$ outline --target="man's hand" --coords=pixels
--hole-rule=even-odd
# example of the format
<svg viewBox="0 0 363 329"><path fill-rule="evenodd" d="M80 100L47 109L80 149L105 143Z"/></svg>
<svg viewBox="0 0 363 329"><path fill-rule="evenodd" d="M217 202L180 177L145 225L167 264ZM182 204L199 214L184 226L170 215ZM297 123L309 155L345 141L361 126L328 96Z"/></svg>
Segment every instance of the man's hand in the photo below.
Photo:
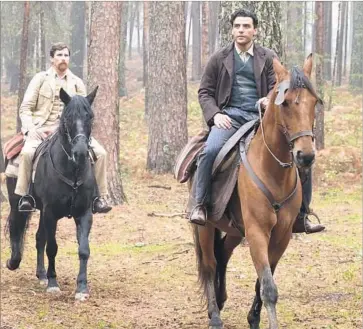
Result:
<svg viewBox="0 0 363 329"><path fill-rule="evenodd" d="M34 139L35 140L39 140L43 141L49 134L48 132L40 131L36 129L30 129L26 135L26 138Z"/></svg>
<svg viewBox="0 0 363 329"><path fill-rule="evenodd" d="M269 103L269 99L266 97L262 97L264 98L261 98L256 102L261 105L261 109L266 109Z"/></svg>
<svg viewBox="0 0 363 329"><path fill-rule="evenodd" d="M232 126L231 118L227 115L219 113L217 113L214 117L214 123L217 128L224 129L230 129Z"/></svg>

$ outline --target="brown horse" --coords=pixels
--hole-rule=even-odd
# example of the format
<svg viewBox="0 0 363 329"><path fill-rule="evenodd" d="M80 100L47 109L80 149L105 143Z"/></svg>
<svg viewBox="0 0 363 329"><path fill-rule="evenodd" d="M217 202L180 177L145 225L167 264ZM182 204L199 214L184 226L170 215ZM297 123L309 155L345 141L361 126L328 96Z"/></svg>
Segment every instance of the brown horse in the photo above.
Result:
<svg viewBox="0 0 363 329"><path fill-rule="evenodd" d="M258 276L255 287L256 294L248 316L250 328L259 329L261 307L263 303L267 310L270 329L278 328L276 312L277 290L273 277L277 264L287 247L292 233L292 228L302 203L302 190L297 168L308 168L313 164L315 155L313 128L316 104L321 101L315 92L309 80L312 68L312 54L306 60L302 71L295 67L289 73L276 58L273 63L277 79L270 101L255 137L250 144L247 156L242 156L243 161L239 170L237 189L230 202L235 204L233 212L245 234L249 244L250 252ZM219 315L227 298L225 278L227 264L235 247L240 243L242 237L226 225L226 217L216 223L208 222L206 226L194 226L194 234L200 283L208 303L209 326L214 329L220 329L224 326ZM227 232L222 239L222 231ZM278 203L273 200L283 200Z"/></svg>

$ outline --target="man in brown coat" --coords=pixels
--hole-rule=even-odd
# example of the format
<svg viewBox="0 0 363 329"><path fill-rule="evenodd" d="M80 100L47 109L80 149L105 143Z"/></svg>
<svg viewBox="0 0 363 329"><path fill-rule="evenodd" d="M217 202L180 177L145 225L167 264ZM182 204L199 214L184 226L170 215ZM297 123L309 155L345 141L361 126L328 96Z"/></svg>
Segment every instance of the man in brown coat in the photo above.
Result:
<svg viewBox="0 0 363 329"><path fill-rule="evenodd" d="M211 129L204 149L199 158L196 176L196 195L197 205L191 213L190 220L194 224L205 225L207 218L207 213L210 195L212 166L217 155L226 142L243 124L259 117L258 110L258 103L264 109L269 101L269 95L275 84L275 74L273 68L273 59L276 55L272 50L263 47L254 42L254 38L257 32L258 21L256 15L250 11L241 9L232 14L231 19L233 42L212 55L204 71L198 92L199 100L205 120ZM325 226L312 224L306 217L307 209L302 209L302 214L297 222L301 224L297 231L312 233L323 230ZM311 200L311 179L309 187Z"/></svg>
<svg viewBox="0 0 363 329"><path fill-rule="evenodd" d="M50 52L51 66L47 71L37 73L31 81L27 89L23 100L19 110L22 125L21 129L25 137L25 143L20 155L20 160L18 178L15 193L23 197L19 200L19 211L28 212L34 210L34 199L28 192L31 180L32 164L34 154L36 149L47 136L58 129L60 117L64 106L59 96L60 89L62 88L71 96L78 94L86 97L86 89L82 80L76 76L68 69L70 54L68 46L62 43L57 43L51 46ZM100 196L95 199L93 203L93 212L105 213L112 209L106 202L104 198L107 194L107 163L106 165L107 154L104 148L93 138L90 145L96 155L95 170L95 176Z"/></svg>

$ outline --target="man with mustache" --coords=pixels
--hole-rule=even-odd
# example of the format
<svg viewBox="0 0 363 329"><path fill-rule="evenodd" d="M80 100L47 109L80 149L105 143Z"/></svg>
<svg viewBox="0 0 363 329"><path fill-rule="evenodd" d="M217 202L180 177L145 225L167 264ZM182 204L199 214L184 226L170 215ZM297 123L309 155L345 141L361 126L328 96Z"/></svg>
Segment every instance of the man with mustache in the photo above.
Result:
<svg viewBox="0 0 363 329"><path fill-rule="evenodd" d="M82 80L73 74L69 69L70 50L66 44L61 43L57 43L51 46L50 52L51 68L47 71L36 74L30 83L27 89L22 103L19 110L22 126L21 130L25 138L25 143L20 155L20 160L18 178L15 193L22 196L19 202L18 210L24 212L34 211L34 199L28 192L31 180L32 164L33 159L36 149L47 136L54 132L58 128L61 115L64 105L59 96L61 87L71 96L78 94L83 96L87 96L85 86ZM107 154L104 148L92 137L90 145L94 152L97 159L94 166L95 172L95 176L100 196L95 198L93 202L93 213L106 213L112 209L106 202L105 197L107 194L107 175L106 164Z"/></svg>
<svg viewBox="0 0 363 329"><path fill-rule="evenodd" d="M256 15L248 10L240 9L233 13L230 20L232 27L233 42L213 54L208 63L203 74L198 92L199 100L205 120L210 128L210 132L204 149L199 157L196 175L196 196L197 205L190 214L190 221L195 224L202 225L206 224L210 196L212 169L214 161L219 152L230 137L244 124L259 117L258 104L264 109L268 104L270 95L276 82L273 67L273 57L277 55L271 50L253 42L257 32L258 19ZM325 227L319 224L314 226L307 217L309 211L308 207L311 200L311 171L303 185L305 203L302 205L300 213L294 227L294 233L302 232L311 233L322 231Z"/></svg>

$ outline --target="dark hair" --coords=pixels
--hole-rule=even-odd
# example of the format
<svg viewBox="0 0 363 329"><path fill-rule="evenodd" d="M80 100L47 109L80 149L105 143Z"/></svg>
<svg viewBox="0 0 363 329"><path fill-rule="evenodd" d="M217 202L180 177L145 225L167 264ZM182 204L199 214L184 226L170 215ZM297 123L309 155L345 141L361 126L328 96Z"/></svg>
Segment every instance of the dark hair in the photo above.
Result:
<svg viewBox="0 0 363 329"><path fill-rule="evenodd" d="M50 57L52 57L53 58L56 51L58 50L62 50L66 48L68 49L69 53L70 56L70 50L68 46L64 43L59 42L57 43L56 43L51 46L50 53Z"/></svg>
<svg viewBox="0 0 363 329"><path fill-rule="evenodd" d="M230 22L233 28L233 24L236 18L239 17L250 17L253 21L254 28L256 28L258 25L258 20L256 15L252 12L246 9L238 9L231 15Z"/></svg>

